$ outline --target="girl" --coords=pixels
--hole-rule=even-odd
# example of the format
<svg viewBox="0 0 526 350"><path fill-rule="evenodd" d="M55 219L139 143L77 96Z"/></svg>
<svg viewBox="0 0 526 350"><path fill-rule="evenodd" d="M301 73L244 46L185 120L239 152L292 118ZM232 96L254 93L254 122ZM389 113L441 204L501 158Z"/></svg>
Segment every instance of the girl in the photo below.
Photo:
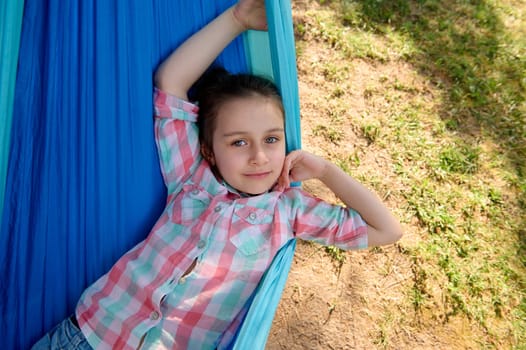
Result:
<svg viewBox="0 0 526 350"><path fill-rule="evenodd" d="M347 249L354 249L393 243L401 237L400 225L378 198L355 180L330 162L301 150L286 155L283 106L276 87L268 80L250 75L231 75L222 70L211 70L196 85L198 107L188 101L187 92L229 42L247 29L266 30L264 0L241 0L237 4L223 13L177 48L161 65L155 75L155 130L163 174L168 191L166 208L147 238L117 261L113 268L84 292L72 317L63 322L36 344L35 348L78 347L83 348L128 349L146 348L203 349L225 348L229 345L248 308L248 301L278 250L290 239L299 238ZM345 203L346 207L331 205L311 196L300 189L288 187L291 181L302 181L318 178Z"/></svg>

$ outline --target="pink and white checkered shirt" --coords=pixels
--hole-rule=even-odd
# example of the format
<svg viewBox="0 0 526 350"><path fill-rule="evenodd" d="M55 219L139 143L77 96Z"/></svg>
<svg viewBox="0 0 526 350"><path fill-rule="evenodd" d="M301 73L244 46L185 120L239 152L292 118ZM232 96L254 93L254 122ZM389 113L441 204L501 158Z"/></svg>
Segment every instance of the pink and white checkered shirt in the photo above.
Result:
<svg viewBox="0 0 526 350"><path fill-rule="evenodd" d="M77 305L76 315L83 333L92 347L104 349L134 349L140 348L171 349L223 349L229 344L248 309L247 303L278 250L290 239L299 238L346 249L366 248L367 244L367 226L355 211L326 203L297 188L290 188L284 191L273 190L258 196L242 196L214 176L208 164L200 155L196 122L198 107L155 89L155 130L163 174L168 190L166 208L146 239L120 258L110 271L86 290Z"/></svg>

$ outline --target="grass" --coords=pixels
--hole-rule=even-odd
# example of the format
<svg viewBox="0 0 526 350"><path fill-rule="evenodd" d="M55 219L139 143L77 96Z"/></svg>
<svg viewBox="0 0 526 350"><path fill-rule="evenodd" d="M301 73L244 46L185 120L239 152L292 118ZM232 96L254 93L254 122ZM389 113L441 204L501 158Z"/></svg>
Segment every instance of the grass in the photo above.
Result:
<svg viewBox="0 0 526 350"><path fill-rule="evenodd" d="M480 348L526 349L526 4L518 1L386 0L319 0L320 8L307 12L306 18L295 24L300 58L302 41L315 40L340 53L346 61L364 60L373 65L403 63L413 68L420 82L412 84L386 76L366 88L363 95L369 106L366 117L354 119L363 139L388 153L392 162L392 171L398 181L401 218L416 218L422 237L417 244L401 244L400 250L411 262L412 282L406 292L408 302L419 317L448 323L453 318L465 319L479 336ZM326 79L333 82L348 74L349 64L327 63L320 68ZM336 144L344 142L340 130L338 126L319 125L315 133ZM347 172L361 165L358 152L336 160ZM389 329L380 326L376 343L384 347L390 344ZM360 179L376 188L381 187L382 174L371 174ZM337 88L333 96L345 109L345 92ZM342 260L340 251L327 251L338 259Z"/></svg>

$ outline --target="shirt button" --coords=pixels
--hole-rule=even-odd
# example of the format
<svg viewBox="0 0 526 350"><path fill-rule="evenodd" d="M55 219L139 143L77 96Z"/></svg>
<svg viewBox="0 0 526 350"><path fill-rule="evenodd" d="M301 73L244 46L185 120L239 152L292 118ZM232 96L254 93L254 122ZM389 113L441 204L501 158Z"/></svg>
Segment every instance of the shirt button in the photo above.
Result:
<svg viewBox="0 0 526 350"><path fill-rule="evenodd" d="M200 240L197 245L197 246L199 249L203 249L206 245L206 242L204 240Z"/></svg>
<svg viewBox="0 0 526 350"><path fill-rule="evenodd" d="M185 283L186 281L186 277L182 277L179 281L178 283L181 285Z"/></svg>
<svg viewBox="0 0 526 350"><path fill-rule="evenodd" d="M198 189L194 189L192 192L193 195L195 195L199 194L199 190Z"/></svg>
<svg viewBox="0 0 526 350"><path fill-rule="evenodd" d="M249 214L249 219L254 220L255 220L257 216L256 213L252 212Z"/></svg>
<svg viewBox="0 0 526 350"><path fill-rule="evenodd" d="M221 206L219 205L215 207L214 210L216 213L220 211L221 210Z"/></svg>
<svg viewBox="0 0 526 350"><path fill-rule="evenodd" d="M160 316L159 312L157 311L153 311L150 315L150 319L153 320L158 320Z"/></svg>

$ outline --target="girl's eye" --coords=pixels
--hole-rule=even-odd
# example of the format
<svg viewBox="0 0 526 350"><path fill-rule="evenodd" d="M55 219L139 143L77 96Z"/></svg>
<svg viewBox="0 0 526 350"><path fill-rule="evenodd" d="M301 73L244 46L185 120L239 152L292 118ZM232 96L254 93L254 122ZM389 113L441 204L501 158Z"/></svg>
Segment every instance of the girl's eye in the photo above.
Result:
<svg viewBox="0 0 526 350"><path fill-rule="evenodd" d="M279 138L278 138L274 136L269 136L271 137L267 137L265 140L266 143L275 143L279 141Z"/></svg>
<svg viewBox="0 0 526 350"><path fill-rule="evenodd" d="M247 143L246 141L242 140L237 140L233 142L232 141L231 145L236 147L240 147L246 145Z"/></svg>

